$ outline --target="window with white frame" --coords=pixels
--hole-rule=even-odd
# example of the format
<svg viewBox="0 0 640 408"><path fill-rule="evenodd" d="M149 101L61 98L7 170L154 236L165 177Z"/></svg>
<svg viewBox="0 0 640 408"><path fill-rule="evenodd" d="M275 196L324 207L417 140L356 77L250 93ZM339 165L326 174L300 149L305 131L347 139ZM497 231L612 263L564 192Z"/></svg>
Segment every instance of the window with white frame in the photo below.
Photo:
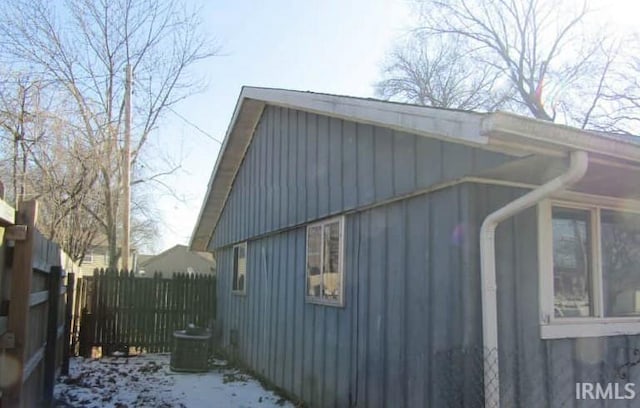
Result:
<svg viewBox="0 0 640 408"><path fill-rule="evenodd" d="M343 218L339 217L307 226L306 271L306 297L308 301L316 303L343 305L343 234Z"/></svg>
<svg viewBox="0 0 640 408"><path fill-rule="evenodd" d="M84 254L82 262L84 264L89 264L93 263L93 252L90 250Z"/></svg>
<svg viewBox="0 0 640 408"><path fill-rule="evenodd" d="M232 292L239 294L244 294L246 287L246 262L247 246L246 242L233 246L233 261L232 288Z"/></svg>
<svg viewBox="0 0 640 408"><path fill-rule="evenodd" d="M575 329L546 329L550 337L567 337L583 335L600 335L630 333L640 333L640 213L634 210L596 205L588 205L560 202L546 202L540 206L540 233L541 295L543 299L543 324L573 325ZM596 331L589 333L591 323Z"/></svg>

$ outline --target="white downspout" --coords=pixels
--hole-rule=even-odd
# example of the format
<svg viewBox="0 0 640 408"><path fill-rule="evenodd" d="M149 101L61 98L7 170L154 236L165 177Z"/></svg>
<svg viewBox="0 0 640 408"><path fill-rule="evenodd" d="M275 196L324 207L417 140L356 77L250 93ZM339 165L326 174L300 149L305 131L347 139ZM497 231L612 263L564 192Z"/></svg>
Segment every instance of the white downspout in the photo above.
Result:
<svg viewBox="0 0 640 408"><path fill-rule="evenodd" d="M482 307L484 366L484 392L485 408L500 408L500 388L498 342L497 289L496 281L495 232L499 223L536 204L553 193L565 189L583 178L587 170L588 164L588 154L583 151L575 151L570 153L570 165L566 172L504 206L486 217L481 228L480 237Z"/></svg>

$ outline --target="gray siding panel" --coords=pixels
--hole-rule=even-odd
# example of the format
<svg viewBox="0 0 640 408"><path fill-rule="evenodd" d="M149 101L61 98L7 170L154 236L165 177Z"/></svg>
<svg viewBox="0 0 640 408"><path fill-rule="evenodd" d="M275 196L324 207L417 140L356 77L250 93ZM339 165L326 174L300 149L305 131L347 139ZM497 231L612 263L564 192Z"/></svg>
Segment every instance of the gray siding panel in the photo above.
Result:
<svg viewBox="0 0 640 408"><path fill-rule="evenodd" d="M445 142L396 131L283 108L267 106L256 128L255 133L219 221L210 249L214 249L250 238L361 207L426 188L434 184L471 174L510 160L508 156L452 143Z"/></svg>
<svg viewBox="0 0 640 408"><path fill-rule="evenodd" d="M332 214L336 214L344 208L342 187L345 183L343 180L343 161L342 157L343 151L343 132L342 125L343 121L331 117L329 124L329 131L327 137L327 141L323 144L326 144L329 150L328 173L327 182L329 202L328 212Z"/></svg>
<svg viewBox="0 0 640 408"><path fill-rule="evenodd" d="M374 128L369 125L356 124L357 162L357 172L356 187L358 195L358 205L365 205L374 201L375 195L375 190L374 171L375 167L374 134Z"/></svg>
<svg viewBox="0 0 640 408"><path fill-rule="evenodd" d="M458 178L463 176L472 172L473 156L473 149L463 145L450 143L443 143L442 148L442 156L447 158L450 160L443 160L442 164L443 178L447 180Z"/></svg>
<svg viewBox="0 0 640 408"><path fill-rule="evenodd" d="M416 173L418 188L425 188L438 182L443 180L443 173L442 164L443 160L442 147L442 142L433 139L423 138L416 138L416 154L417 158L416 163Z"/></svg>
<svg viewBox="0 0 640 408"><path fill-rule="evenodd" d="M428 288L429 277L426 272L430 256L428 235L429 202L425 203L421 200L410 200L407 205L407 227L406 248L408 252L407 257L407 269L419 272L412 274L412 279L407 279L406 304L414 306L406 308L407 329L406 333L407 383L407 407L418 407L427 406L428 387L430 383L428 373L428 362L432 360L430 354L429 329L431 321L428 311L430 298Z"/></svg>
<svg viewBox="0 0 640 408"><path fill-rule="evenodd" d="M415 190L417 186L416 181L416 137L410 134L399 132L395 132L393 136L394 143L393 156L393 173L394 179L395 195L402 195L407 194Z"/></svg>
<svg viewBox="0 0 640 408"><path fill-rule="evenodd" d="M455 310L459 319L479 325L480 313L478 309L457 304L477 301L479 293L464 282L478 272L462 268L466 263L453 261L461 251L450 235L462 221L462 211L449 211L460 207L462 185L345 216L345 307L331 307L304 302L306 229L302 227L248 241L247 296L230 294L231 247L220 248L219 288L220 316L225 347L232 349L230 330L238 329L238 356L275 384L288 390L316 407L439 406L438 391L442 384L442 365L437 362L440 355L450 349L476 340L466 338L461 323L442 311ZM446 282L450 279L461 284L459 289Z"/></svg>
<svg viewBox="0 0 640 408"><path fill-rule="evenodd" d="M279 163L276 159L276 153L281 145L282 144L276 143L276 137L281 135L277 132L281 130L276 128L276 116L280 110L267 110L268 116L268 132L267 159L266 157L267 168L272 167L272 171L267 172L267 183L264 187L267 189L266 218L265 230L270 231L276 228L277 223L276 223L275 219L279 214L279 209L274 199L275 191L274 191L277 186L277 180L276 175L280 167L280 166L275 163Z"/></svg>
<svg viewBox="0 0 640 408"><path fill-rule="evenodd" d="M394 188L393 165L394 160L393 153L394 140L392 131L388 129L375 127L374 130L374 167L375 199L378 202L393 196Z"/></svg>
<svg viewBox="0 0 640 408"><path fill-rule="evenodd" d="M343 137L342 156L342 184L343 208L355 208L358 203L358 189L353 187L358 185L357 179L358 175L358 158L356 128L356 124L352 122L342 122L343 127L342 130Z"/></svg>
<svg viewBox="0 0 640 408"><path fill-rule="evenodd" d="M407 255L405 251L405 236L406 228L405 217L407 212L406 203L389 207L387 213L388 226L387 239L387 266L384 272L384 280L387 296L385 321L388 322L385 338L384 356L385 360L385 379L386 395L385 406L406 406L406 345L406 311L407 305L405 301L406 263Z"/></svg>
<svg viewBox="0 0 640 408"><path fill-rule="evenodd" d="M365 212L353 221L358 225L358 229L353 236L357 241L356 245L358 249L356 253L352 271L357 278L357 283L353 289L353 302L356 308L354 323L356 329L355 342L351 342L354 346L352 353L356 359L353 375L355 391L355 405L363 405L367 401L368 391L367 374L371 371L368 357L370 348L368 342L369 324L368 316L370 311L368 307L369 303L370 283L368 271L370 271L372 259L372 241L366 238L371 237L371 212Z"/></svg>
<svg viewBox="0 0 640 408"><path fill-rule="evenodd" d="M296 257L295 236L288 233L287 238L285 255L286 265L284 269L287 273L282 273L285 279L286 291L285 300L283 303L285 309L286 319L286 339L284 347L285 359L283 378L283 385L285 389L294 390L295 358L296 354L295 343L297 322L297 309L295 300L296 284L296 276L289 271L295 271L296 265ZM289 274L294 275L289 278Z"/></svg>
<svg viewBox="0 0 640 408"><path fill-rule="evenodd" d="M298 224L307 219L306 215L307 191L307 185L306 181L307 177L306 168L307 159L306 154L306 146L307 140L305 132L305 114L302 112L296 112L296 133L297 161L295 171L296 175L297 203L297 209L295 223Z"/></svg>
<svg viewBox="0 0 640 408"><path fill-rule="evenodd" d="M368 321L367 350L368 367L367 378L367 405L374 407L383 406L385 389L384 378L385 363L383 351L384 331L385 291L386 251L386 212L384 206L371 210L370 231L371 249L368 273L368 282L369 286L366 295L368 300L366 310Z"/></svg>
<svg viewBox="0 0 640 408"><path fill-rule="evenodd" d="M318 216L319 200L319 189L318 176L321 172L319 160L318 131L318 116L306 113L306 134L304 138L307 146L306 154L306 172L307 178L304 183L307 190L307 195L305 203L306 207L305 219L316 219Z"/></svg>
<svg viewBox="0 0 640 408"><path fill-rule="evenodd" d="M330 176L330 159L329 152L330 148L329 129L329 118L326 116L318 116L318 134L316 147L318 159L317 165L315 169L316 173L315 179L316 178L318 186L318 195L317 199L318 203L317 214L329 214L330 188L329 190ZM336 187L340 185L337 183Z"/></svg>

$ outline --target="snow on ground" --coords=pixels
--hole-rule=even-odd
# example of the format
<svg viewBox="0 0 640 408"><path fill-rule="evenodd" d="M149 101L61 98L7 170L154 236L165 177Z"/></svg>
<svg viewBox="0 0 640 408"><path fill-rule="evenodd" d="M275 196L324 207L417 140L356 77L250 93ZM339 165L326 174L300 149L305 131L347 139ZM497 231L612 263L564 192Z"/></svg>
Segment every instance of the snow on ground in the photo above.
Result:
<svg viewBox="0 0 640 408"><path fill-rule="evenodd" d="M57 406L108 408L153 407L166 408L183 407L187 408L210 407L241 408L258 407L262 408L281 407L294 407L291 403L266 390L253 378L235 369L220 364L211 371L204 373L176 373L169 369L169 354L146 354L130 357L108 357L97 359L72 358L70 362L70 376L61 378L55 388L55 397L61 404Z"/></svg>

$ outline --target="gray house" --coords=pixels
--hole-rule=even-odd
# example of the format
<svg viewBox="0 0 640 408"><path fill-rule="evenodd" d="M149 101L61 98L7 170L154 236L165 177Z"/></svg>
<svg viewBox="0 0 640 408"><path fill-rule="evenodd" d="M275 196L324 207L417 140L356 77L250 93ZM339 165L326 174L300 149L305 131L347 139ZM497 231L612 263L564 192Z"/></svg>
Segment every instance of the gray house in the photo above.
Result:
<svg viewBox="0 0 640 408"><path fill-rule="evenodd" d="M479 407L593 406L592 398L612 397L597 406L635 406L633 386L640 378L640 261L640 143L631 137L597 134L505 113L479 113L422 107L368 99L285 90L246 87L242 90L212 175L191 243L192 250L214 252L218 263L218 313L223 345L264 378L315 407Z"/></svg>

